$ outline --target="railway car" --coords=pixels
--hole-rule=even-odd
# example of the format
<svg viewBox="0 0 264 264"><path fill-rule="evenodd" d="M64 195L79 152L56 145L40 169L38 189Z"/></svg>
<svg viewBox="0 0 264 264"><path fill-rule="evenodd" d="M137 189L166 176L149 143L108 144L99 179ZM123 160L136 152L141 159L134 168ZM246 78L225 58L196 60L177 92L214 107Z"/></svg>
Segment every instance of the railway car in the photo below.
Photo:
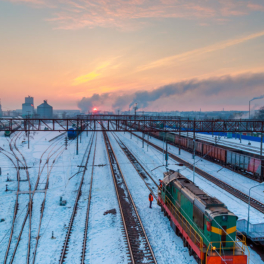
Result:
<svg viewBox="0 0 264 264"><path fill-rule="evenodd" d="M74 125L70 128L69 128L67 133L68 135L68 139L75 139L77 135L78 134L79 134L84 130L85 126L86 125L79 126L77 130L77 128L75 124L72 124Z"/></svg>
<svg viewBox="0 0 264 264"><path fill-rule="evenodd" d="M198 139L195 139L195 150L196 154L204 157L204 158L228 167L233 170L246 174L250 177L260 182L264 181L264 159L259 155L254 154L247 152L224 146L221 146ZM161 140L166 140L177 146L181 145L181 148L186 150L192 153L194 149L193 146L194 143L192 138L189 138L185 136L180 136L174 133L166 132L166 133L162 131L157 128L157 132L152 132L149 134Z"/></svg>
<svg viewBox="0 0 264 264"><path fill-rule="evenodd" d="M216 162L228 167L233 170L244 173L247 173L250 177L259 181L264 181L264 159L259 155L258 155L243 151L234 149L229 147L216 145L196 138L195 143L195 150L196 154L202 156L206 159ZM192 138L189 138L185 136L180 136L176 134L167 132L167 133L160 131L158 137L156 131L155 134L152 133L153 136L162 140L166 138L170 142L190 152L193 152L194 146L193 147L194 142Z"/></svg>
<svg viewBox="0 0 264 264"><path fill-rule="evenodd" d="M71 139L72 139L76 138L77 134L76 127L71 127L73 128L69 128L68 131L68 138Z"/></svg>
<svg viewBox="0 0 264 264"><path fill-rule="evenodd" d="M262 178L263 181L263 172L264 160L260 160L262 159L260 158L249 156L244 154L243 151L238 151L234 152L227 150L227 152L226 163L232 167L232 169L244 171L242 172L250 172L254 176L257 178Z"/></svg>
<svg viewBox="0 0 264 264"><path fill-rule="evenodd" d="M194 256L198 263L203 264L213 264L232 263L247 264L247 248L245 238L237 240L237 236L236 225L238 217L227 209L226 205L217 199L208 195L192 182L178 172L170 170L164 173L164 176L162 188L158 195L158 202L164 214L169 218L171 226L177 235L183 239L184 246L189 248L189 254Z"/></svg>
<svg viewBox="0 0 264 264"><path fill-rule="evenodd" d="M11 131L5 131L4 135L6 136L4 137L10 137L11 133Z"/></svg>
<svg viewBox="0 0 264 264"><path fill-rule="evenodd" d="M5 137L10 137L12 133L16 130L18 130L21 126L21 122L20 122L15 126L14 126L12 131L9 130L5 130L5 134L4 132Z"/></svg>

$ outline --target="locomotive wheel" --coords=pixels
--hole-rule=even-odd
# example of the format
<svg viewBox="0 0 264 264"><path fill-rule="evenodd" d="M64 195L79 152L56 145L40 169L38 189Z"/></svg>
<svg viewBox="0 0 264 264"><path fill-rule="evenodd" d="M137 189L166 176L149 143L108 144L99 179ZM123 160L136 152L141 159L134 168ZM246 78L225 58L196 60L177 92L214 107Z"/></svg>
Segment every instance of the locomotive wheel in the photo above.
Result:
<svg viewBox="0 0 264 264"><path fill-rule="evenodd" d="M177 226L176 227L176 232L175 232L178 237L179 235L179 230Z"/></svg>
<svg viewBox="0 0 264 264"><path fill-rule="evenodd" d="M183 236L183 243L184 247L187 247L187 242L185 238Z"/></svg>
<svg viewBox="0 0 264 264"><path fill-rule="evenodd" d="M190 245L188 245L189 253L190 256L194 255L193 254L193 250Z"/></svg>

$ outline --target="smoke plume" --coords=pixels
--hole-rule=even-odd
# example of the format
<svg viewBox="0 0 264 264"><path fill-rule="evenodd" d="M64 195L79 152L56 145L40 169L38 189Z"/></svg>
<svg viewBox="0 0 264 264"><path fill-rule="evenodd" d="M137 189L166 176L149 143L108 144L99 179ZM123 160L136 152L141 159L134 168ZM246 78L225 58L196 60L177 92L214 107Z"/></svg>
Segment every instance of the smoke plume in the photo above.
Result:
<svg viewBox="0 0 264 264"><path fill-rule="evenodd" d="M254 97L254 98L250 100L250 102L257 99L261 99L264 98L264 95L262 95L258 97Z"/></svg>
<svg viewBox="0 0 264 264"><path fill-rule="evenodd" d="M95 94L90 97L85 97L77 103L79 107L84 113L90 110L95 106L105 110L127 110L133 106L136 102L139 109L145 109L147 106L150 111L156 101L160 102L161 109L169 106L175 110L175 105L184 104L184 105L191 100L196 103L198 100L200 105L209 105L221 104L240 105L248 102L248 96L259 93L264 85L264 73L260 73L252 74L248 73L235 76L224 76L205 79L201 80L195 79L179 82L169 84L150 91L138 91L131 93L121 91L114 93ZM253 98L251 101L258 99L264 98L264 95ZM153 110L158 110L154 108Z"/></svg>

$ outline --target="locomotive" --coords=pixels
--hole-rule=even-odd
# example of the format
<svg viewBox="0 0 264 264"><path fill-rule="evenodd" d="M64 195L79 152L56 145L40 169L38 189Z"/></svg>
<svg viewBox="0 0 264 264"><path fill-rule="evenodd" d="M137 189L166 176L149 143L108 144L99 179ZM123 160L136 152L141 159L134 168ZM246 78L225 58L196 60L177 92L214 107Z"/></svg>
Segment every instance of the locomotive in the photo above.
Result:
<svg viewBox="0 0 264 264"><path fill-rule="evenodd" d="M68 139L75 139L77 135L81 133L85 127L85 125L79 126L77 130L77 128L75 124L73 124L71 128L69 128L67 133L68 135Z"/></svg>
<svg viewBox="0 0 264 264"><path fill-rule="evenodd" d="M164 173L164 177L162 187L158 195L158 202L164 214L169 218L171 226L177 235L182 237L184 246L188 247L190 256L192 254L199 264L228 263L247 264L248 259L246 241L241 233L242 239L237 240L237 234L236 225L238 217L227 209L226 205L217 199L208 195L191 181L179 173L171 170Z"/></svg>

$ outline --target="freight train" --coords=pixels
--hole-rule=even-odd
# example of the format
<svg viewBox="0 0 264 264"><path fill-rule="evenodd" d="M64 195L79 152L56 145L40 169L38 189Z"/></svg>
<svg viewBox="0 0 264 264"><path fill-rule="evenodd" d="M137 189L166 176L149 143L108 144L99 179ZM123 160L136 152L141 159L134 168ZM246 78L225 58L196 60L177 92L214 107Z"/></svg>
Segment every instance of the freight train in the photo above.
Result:
<svg viewBox="0 0 264 264"><path fill-rule="evenodd" d="M221 164L233 170L242 172L242 173L247 174L252 178L261 182L264 181L264 159L262 159L260 155L257 155L252 153L234 149L224 146L218 146L208 142L196 138L195 143L195 153L200 156L204 157L204 158ZM176 134L169 132L165 133L165 132L158 131L150 133L155 137L163 140L164 139L188 151L193 152L194 148L194 143L193 139L184 136L180 136Z"/></svg>
<svg viewBox="0 0 264 264"><path fill-rule="evenodd" d="M264 159L259 155L244 151L224 146L218 146L212 143L207 142L196 138L195 143L195 154L211 161L218 163L232 170L240 172L244 175L246 175L255 180L262 182L264 181ZM172 132L164 132L160 130L164 128L164 124L160 124L155 126L156 132L149 132L149 134L161 140L167 141L176 146L193 153L194 149L194 143L193 139L184 136L176 134ZM134 123L131 127L137 129L139 125Z"/></svg>
<svg viewBox="0 0 264 264"><path fill-rule="evenodd" d="M233 263L246 264L248 260L247 253L248 249L246 245L246 241L242 234L242 239L237 240L237 234L236 225L238 217L227 209L226 205L217 199L208 195L192 182L178 172L170 170L164 173L164 177L162 187L158 195L158 202L165 216L169 218L171 226L177 235L183 239L184 246L189 249L189 254L194 256L199 264Z"/></svg>

